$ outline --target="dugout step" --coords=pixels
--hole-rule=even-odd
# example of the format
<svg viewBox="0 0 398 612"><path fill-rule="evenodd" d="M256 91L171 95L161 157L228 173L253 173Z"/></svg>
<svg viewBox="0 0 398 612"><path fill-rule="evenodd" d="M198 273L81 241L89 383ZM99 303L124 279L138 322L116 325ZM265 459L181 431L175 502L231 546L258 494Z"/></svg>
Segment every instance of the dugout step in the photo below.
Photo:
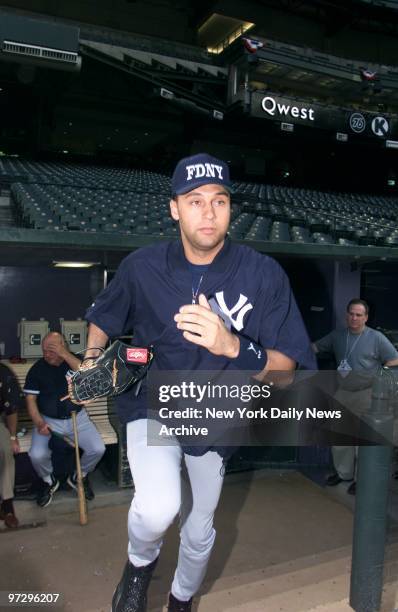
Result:
<svg viewBox="0 0 398 612"><path fill-rule="evenodd" d="M18 518L22 527L33 527L43 525L51 518L59 515L72 513L76 512L76 516L78 521L78 499L75 491L66 485L58 490L54 495L51 504L45 508L40 508L34 500L17 498L14 503L16 515ZM99 468L95 472L89 475L90 482L95 494L94 500L87 502L88 512L93 509L117 505L130 504L133 494L133 488L120 488L117 483L107 480ZM0 530L3 529L4 523L0 522Z"/></svg>

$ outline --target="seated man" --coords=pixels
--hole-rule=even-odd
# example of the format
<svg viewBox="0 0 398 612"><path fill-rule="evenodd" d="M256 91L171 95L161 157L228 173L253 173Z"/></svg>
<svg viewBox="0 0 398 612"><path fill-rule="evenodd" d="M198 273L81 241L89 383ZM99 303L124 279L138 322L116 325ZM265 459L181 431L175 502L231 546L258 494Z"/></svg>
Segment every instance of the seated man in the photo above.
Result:
<svg viewBox="0 0 398 612"><path fill-rule="evenodd" d="M26 379L24 391L26 395L28 411L35 426L32 437L32 443L29 454L34 468L43 481L43 486L37 500L38 506L45 507L49 505L55 492L61 483L54 477L49 444L51 432L73 439L73 424L71 416L71 411L75 410L78 430L79 446L83 451L81 463L85 495L88 500L94 499L94 495L87 476L89 472L93 471L105 452L105 447L100 435L83 407L74 405L68 399L60 401L68 393L66 375L69 369L76 370L80 364L80 360L68 350L62 335L56 332L50 332L43 340L42 344L43 352L43 357L36 362L29 371ZM76 473L69 476L66 482L77 491Z"/></svg>
<svg viewBox="0 0 398 612"><path fill-rule="evenodd" d="M16 436L17 422L17 410L23 407L24 399L17 381L13 373L4 364L0 364L0 494L1 498L0 515L0 520L3 520L8 528L17 528L19 523L15 513L13 503L14 491L15 467L14 454L19 453L19 444Z"/></svg>

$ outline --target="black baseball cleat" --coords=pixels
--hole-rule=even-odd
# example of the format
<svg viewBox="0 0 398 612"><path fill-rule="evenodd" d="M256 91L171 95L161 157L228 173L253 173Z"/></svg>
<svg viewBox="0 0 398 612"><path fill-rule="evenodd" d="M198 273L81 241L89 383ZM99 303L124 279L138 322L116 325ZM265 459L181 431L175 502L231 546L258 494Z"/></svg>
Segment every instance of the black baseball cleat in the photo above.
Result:
<svg viewBox="0 0 398 612"><path fill-rule="evenodd" d="M325 484L328 486L335 486L341 483L342 482L351 482L353 478L345 479L341 478L337 472L335 472L330 475L326 478Z"/></svg>
<svg viewBox="0 0 398 612"><path fill-rule="evenodd" d="M47 507L51 503L53 495L58 489L61 483L51 474L51 484L50 484L42 480L41 486L36 499L37 503L40 507Z"/></svg>
<svg viewBox="0 0 398 612"><path fill-rule="evenodd" d="M354 496L355 494L356 496L356 481L353 481L349 487L347 489L347 493Z"/></svg>
<svg viewBox="0 0 398 612"><path fill-rule="evenodd" d="M150 564L143 567L136 567L128 560L125 566L123 574L113 596L111 612L146 612L147 608L147 592L152 575L158 560L157 558Z"/></svg>
<svg viewBox="0 0 398 612"><path fill-rule="evenodd" d="M192 608L192 603L193 599L191 597L188 601L184 601L178 600L170 591L169 596L167 611L170 612L191 612Z"/></svg>
<svg viewBox="0 0 398 612"><path fill-rule="evenodd" d="M86 501L90 501L94 499L95 495L92 489L87 475L82 480ZM75 472L73 475L68 476L67 481L68 485L77 491L77 477Z"/></svg>

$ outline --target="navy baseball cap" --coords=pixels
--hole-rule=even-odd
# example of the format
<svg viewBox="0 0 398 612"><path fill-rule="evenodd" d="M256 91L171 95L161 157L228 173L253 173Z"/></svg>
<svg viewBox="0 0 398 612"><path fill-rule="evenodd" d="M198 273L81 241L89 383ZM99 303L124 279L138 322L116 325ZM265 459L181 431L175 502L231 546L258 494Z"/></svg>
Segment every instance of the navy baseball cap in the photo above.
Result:
<svg viewBox="0 0 398 612"><path fill-rule="evenodd" d="M202 185L211 184L219 184L224 186L228 191L232 193L232 189L229 172L229 168L226 162L220 160L205 153L200 153L180 160L175 169L172 178L172 196L181 195L189 192Z"/></svg>

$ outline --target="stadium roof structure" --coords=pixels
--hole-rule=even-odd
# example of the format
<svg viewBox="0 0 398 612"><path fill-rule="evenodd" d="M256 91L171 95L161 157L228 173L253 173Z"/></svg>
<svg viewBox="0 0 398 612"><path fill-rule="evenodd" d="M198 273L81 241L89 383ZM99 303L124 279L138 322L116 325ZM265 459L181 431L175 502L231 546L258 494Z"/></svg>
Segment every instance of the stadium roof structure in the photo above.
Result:
<svg viewBox="0 0 398 612"><path fill-rule="evenodd" d="M153 37L154 41L161 42L197 44L198 35L201 28L214 15L223 16L228 22L219 20L211 21L210 34L223 38L231 26L227 20L244 23L250 22L255 24L255 35L270 36L269 27L282 16L283 27L286 32L286 40L292 42L306 31L302 28L297 30L289 21L298 17L303 22L320 26L329 42L343 31L363 32L394 35L398 32L398 13L396 0L300 0L252 0L248 2L244 0L192 0L188 2L181 0L163 0L159 3L148 0L114 0L110 9L108 0L86 0L83 11L82 3L74 0L64 3L49 3L44 0L7 0L7 10L17 11L21 14L42 16L79 25L84 39L89 31L101 37L108 31L109 39L120 33Z"/></svg>
<svg viewBox="0 0 398 612"><path fill-rule="evenodd" d="M374 63L368 63L365 68L362 61L340 57L327 53L323 53L311 48L294 45L257 36L254 41L260 46L251 54L246 51L241 40L235 42L224 54L230 61L238 63L249 70L249 83L254 90L263 90L272 89L292 95L305 95L315 100L345 105L363 109L380 111L382 104L384 110L396 111L398 107L398 67ZM364 73L373 74L373 78L366 81L362 75Z"/></svg>

